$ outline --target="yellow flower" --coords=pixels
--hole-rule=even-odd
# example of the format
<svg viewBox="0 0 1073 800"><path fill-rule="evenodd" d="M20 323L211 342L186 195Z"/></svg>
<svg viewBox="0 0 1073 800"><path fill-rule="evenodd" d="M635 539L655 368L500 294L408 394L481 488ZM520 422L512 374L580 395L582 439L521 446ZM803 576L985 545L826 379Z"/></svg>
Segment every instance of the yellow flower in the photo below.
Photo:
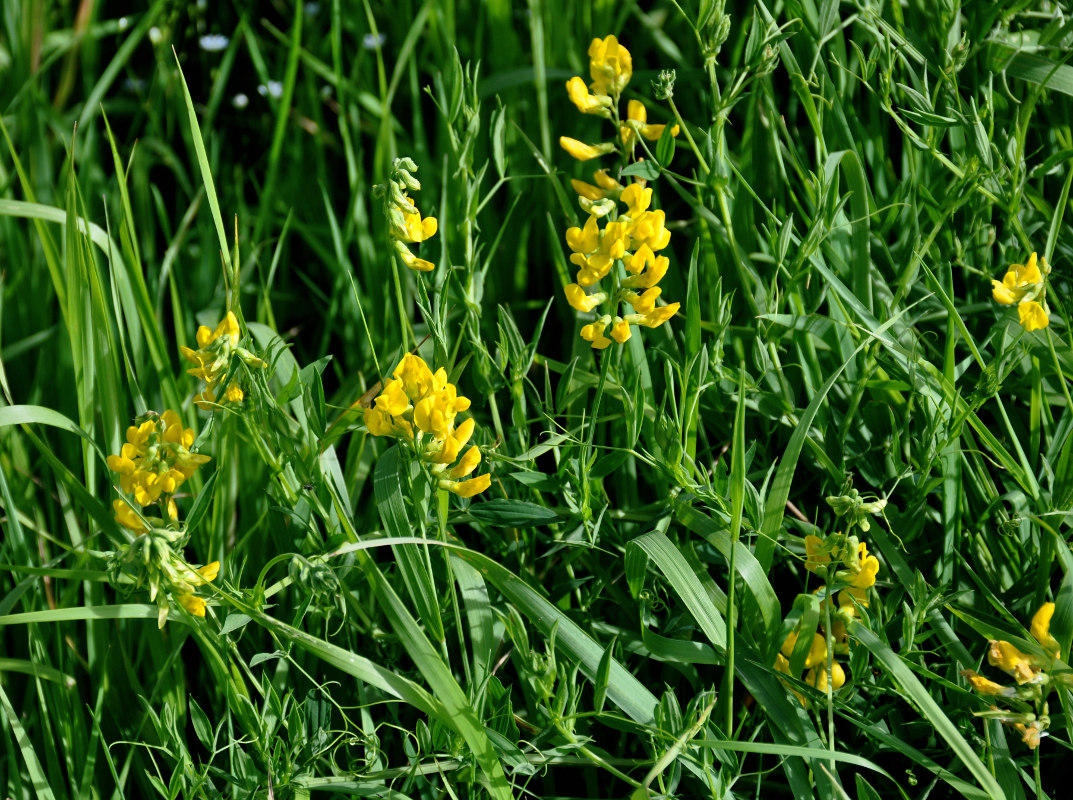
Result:
<svg viewBox="0 0 1073 800"><path fill-rule="evenodd" d="M490 474L486 473L470 480L452 483L447 481L440 481L441 487L446 488L453 493L464 498L470 498L488 489L491 484Z"/></svg>
<svg viewBox="0 0 1073 800"><path fill-rule="evenodd" d="M572 157L580 161L587 161L607 154L614 150L614 143L603 143L595 145L589 145L569 137L561 136L559 142L561 147Z"/></svg>
<svg viewBox="0 0 1073 800"><path fill-rule="evenodd" d="M591 342L594 349L605 349L611 344L612 340L608 338L603 334L610 321L610 316L606 316L592 323L583 326L579 334L583 340Z"/></svg>
<svg viewBox="0 0 1073 800"><path fill-rule="evenodd" d="M1058 658L1060 654L1060 646L1058 642L1049 632L1049 626L1055 610L1055 603L1046 601L1037 611L1032 618L1030 625L1030 633L1049 655Z"/></svg>
<svg viewBox="0 0 1073 800"><path fill-rule="evenodd" d="M420 212L416 210L412 212L403 212L401 225L391 227L391 235L403 242L412 243L420 243L434 235L438 229L437 219L433 217L422 218Z"/></svg>
<svg viewBox="0 0 1073 800"><path fill-rule="evenodd" d="M125 500L119 499L113 500L113 507L115 515L115 521L133 531L140 533L146 529L144 524L131 507Z"/></svg>
<svg viewBox="0 0 1073 800"><path fill-rule="evenodd" d="M566 89L569 97L581 113L598 115L609 119L611 113L612 99L606 95L594 94L589 92L588 88L580 77L574 77L566 82Z"/></svg>
<svg viewBox="0 0 1073 800"><path fill-rule="evenodd" d="M395 436L413 448L432 474L439 479L440 487L470 498L490 486L490 476L486 475L462 482L439 478L454 461L458 462L447 474L453 479L461 478L471 473L481 463L481 450L474 445L459 459L460 453L473 434L475 424L472 419L463 420L456 426L457 415L470 407L470 400L458 394L457 389L448 379L446 371L442 367L433 373L424 360L409 352L403 356L374 402L374 407L365 409L364 416L368 432L375 436Z"/></svg>
<svg viewBox="0 0 1073 800"><path fill-rule="evenodd" d="M594 202L610 197L616 197L623 191L623 187L613 178L609 176L606 170L597 170L592 174L596 185L589 184L575 179L570 180L572 187L579 196Z"/></svg>
<svg viewBox="0 0 1073 800"><path fill-rule="evenodd" d="M198 617L205 617L206 613L206 604L205 600L193 594L183 594L177 598L180 604L192 615Z"/></svg>
<svg viewBox="0 0 1073 800"><path fill-rule="evenodd" d="M623 143L626 147L632 147L636 142L637 133L649 140L658 140L662 135L666 126L665 124L651 125L647 124L647 110L643 103L637 100L630 100L628 104L627 121L620 126L620 136ZM679 125L674 125L671 131L672 137L678 137L680 130Z"/></svg>
<svg viewBox="0 0 1073 800"><path fill-rule="evenodd" d="M594 38L588 50L590 61L590 73L593 80L592 89L595 94L619 96L632 76L632 58L628 50L620 44L613 34L602 39Z"/></svg>
<svg viewBox="0 0 1073 800"><path fill-rule="evenodd" d="M826 665L814 667L806 675L804 681L822 692L827 690L828 681ZM837 662L832 662L831 669L831 684L833 689L836 690L842 687L846 681L845 673L841 665Z"/></svg>
<svg viewBox="0 0 1073 800"><path fill-rule="evenodd" d="M1046 259L1042 258L1037 259L1037 254L1033 252L1025 265L1015 264L1011 265L1002 281L992 280L993 288L993 296L996 301L1003 304L1010 305L1020 302L1039 288L1044 282L1043 275L1048 271Z"/></svg>
<svg viewBox="0 0 1073 800"><path fill-rule="evenodd" d="M569 304L575 309L582 312L588 312L605 300L607 297L606 293L600 292L591 294L587 294L584 289L576 284L568 284L564 290Z"/></svg>
<svg viewBox="0 0 1073 800"><path fill-rule="evenodd" d="M1028 300L1018 303L1019 321L1026 331L1029 332L1045 328L1049 325L1049 316L1042 306L1037 302L1033 300Z"/></svg>
<svg viewBox="0 0 1073 800"><path fill-rule="evenodd" d="M999 668L1016 679L1018 684L1033 683L1037 682L1042 674L1034 658L1022 652L1009 642L998 640L991 640L989 643L988 660L991 665Z"/></svg>
<svg viewBox="0 0 1073 800"><path fill-rule="evenodd" d="M975 691L979 694L986 696L999 696L1008 698L1016 695L1016 689L1013 687L1006 687L977 674L975 671L966 669L961 672L962 676L966 677Z"/></svg>

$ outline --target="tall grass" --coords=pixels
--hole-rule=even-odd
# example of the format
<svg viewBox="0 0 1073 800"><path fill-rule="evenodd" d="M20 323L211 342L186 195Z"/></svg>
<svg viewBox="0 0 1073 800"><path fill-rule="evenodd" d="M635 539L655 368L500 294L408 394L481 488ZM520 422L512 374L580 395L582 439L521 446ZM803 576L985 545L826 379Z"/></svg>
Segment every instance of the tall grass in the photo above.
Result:
<svg viewBox="0 0 1073 800"><path fill-rule="evenodd" d="M1058 797L1069 745L1067 677L1073 626L1073 566L1066 525L1073 498L1068 271L1073 245L1066 209L1072 178L1070 7L1066 2L878 2L462 3L155 4L123 18L105 5L7 1L0 14L0 700L0 792L5 798L302 797L330 792L379 797ZM594 314L574 311L563 294L576 275L564 233L588 220L569 179L591 180L596 166L646 177L671 232L661 301L682 303L671 320L598 352L579 336ZM108 466L134 426L171 408L197 436L190 448L212 457L174 493L182 522L167 553L193 566L222 562L218 579L192 588L209 605L200 619L172 582L151 597L149 577L167 560L128 558L145 540L114 520L122 479ZM366 413L407 351L416 353L466 395L491 488L469 500L445 492L404 441L369 434ZM561 135L591 143L619 136L602 118L579 114L562 87L575 74L589 81L589 42L611 33L631 51L634 75L621 100L645 100L650 122L682 129L636 147L645 160L576 162L557 144ZM181 349L232 311L261 367L235 357L225 371L246 398L200 410ZM379 193L399 157L413 158L422 188L410 196L439 232L414 250L435 269L413 272L400 263ZM1048 262L1049 327L1026 332L1015 308L994 302L991 283L1036 252ZM1021 674L986 663L1000 641L1019 649ZM868 568L866 554L879 560L876 584L837 600ZM660 72L675 69L672 98L656 98ZM1031 618L1054 601L1048 640ZM1012 687L989 698L973 675Z"/></svg>

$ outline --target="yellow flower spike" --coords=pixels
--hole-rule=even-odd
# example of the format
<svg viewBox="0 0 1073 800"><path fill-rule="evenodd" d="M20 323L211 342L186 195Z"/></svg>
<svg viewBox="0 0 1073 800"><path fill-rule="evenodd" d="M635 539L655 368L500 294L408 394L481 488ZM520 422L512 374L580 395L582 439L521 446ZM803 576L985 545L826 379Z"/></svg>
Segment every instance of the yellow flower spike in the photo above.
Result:
<svg viewBox="0 0 1073 800"><path fill-rule="evenodd" d="M398 416L404 413L410 406L410 400L403 388L404 384L402 380L396 378L388 381L380 395L375 400L375 408L380 412L388 416Z"/></svg>
<svg viewBox="0 0 1073 800"><path fill-rule="evenodd" d="M1030 332L1046 328L1049 324L1049 317L1047 313L1039 303L1033 300L1023 301L1018 304L1019 320L1020 324L1024 327L1025 331Z"/></svg>
<svg viewBox="0 0 1073 800"><path fill-rule="evenodd" d="M441 487L446 488L451 492L463 498L470 498L488 489L491 484L491 475L486 473L475 478L457 483L441 482Z"/></svg>
<svg viewBox="0 0 1073 800"><path fill-rule="evenodd" d="M1058 642L1049 632L1049 628L1055 609L1055 603L1046 601L1036 612L1033 616L1030 625L1030 633L1049 655L1058 658L1060 654L1060 646Z"/></svg>
<svg viewBox="0 0 1073 800"><path fill-rule="evenodd" d="M1041 673L1031 657L1022 652L1009 642L998 640L989 641L988 660L991 665L999 668L1016 679L1017 684L1036 683Z"/></svg>
<svg viewBox="0 0 1073 800"><path fill-rule="evenodd" d="M206 617L206 603L204 599L192 594L183 594L177 598L179 602L188 613L195 617Z"/></svg>
<svg viewBox="0 0 1073 800"><path fill-rule="evenodd" d="M619 96L632 77L632 58L628 50L620 44L614 35L609 35L603 39L595 38L591 43L588 50L590 61L590 74L593 80L592 87L593 92L598 94Z"/></svg>
<svg viewBox="0 0 1073 800"><path fill-rule="evenodd" d="M603 156L613 151L615 147L613 143L602 143L595 145L589 145L569 137L561 136L559 142L561 147L572 157L580 161L586 161Z"/></svg>
<svg viewBox="0 0 1073 800"><path fill-rule="evenodd" d="M594 94L590 93L583 79L579 77L573 77L565 83L568 96L581 113L598 115L610 119L612 102L611 98L606 95Z"/></svg>
<svg viewBox="0 0 1073 800"><path fill-rule="evenodd" d="M615 316L613 322L611 332L611 338L620 344L625 343L631 336L631 330L629 325L623 318Z"/></svg>
<svg viewBox="0 0 1073 800"><path fill-rule="evenodd" d="M590 312L597 306L607 298L606 293L601 292L590 294L586 293L582 287L575 284L568 284L564 290L568 303L575 309L582 312Z"/></svg>
<svg viewBox="0 0 1073 800"><path fill-rule="evenodd" d="M481 452L477 446L471 446L453 469L449 472L449 476L453 479L463 478L473 472L481 462Z"/></svg>
<svg viewBox="0 0 1073 800"><path fill-rule="evenodd" d="M1016 695L1016 688L1003 686L980 675L974 671L966 669L961 672L961 675L967 679L972 687L978 694L986 696L999 696L1009 698Z"/></svg>

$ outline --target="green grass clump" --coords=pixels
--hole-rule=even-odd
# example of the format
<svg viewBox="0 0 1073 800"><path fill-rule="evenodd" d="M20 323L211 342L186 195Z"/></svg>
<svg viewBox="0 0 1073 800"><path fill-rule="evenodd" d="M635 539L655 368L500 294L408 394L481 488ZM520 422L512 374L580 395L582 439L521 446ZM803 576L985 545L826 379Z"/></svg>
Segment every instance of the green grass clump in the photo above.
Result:
<svg viewBox="0 0 1073 800"><path fill-rule="evenodd" d="M128 17L101 6L10 1L0 18L0 791L11 798L476 797L1060 797L1070 737L1073 558L1066 538L1073 501L1073 348L1067 295L1073 240L1066 213L1073 172L1069 4L1064 2L861 2L477 3L154 4Z"/></svg>

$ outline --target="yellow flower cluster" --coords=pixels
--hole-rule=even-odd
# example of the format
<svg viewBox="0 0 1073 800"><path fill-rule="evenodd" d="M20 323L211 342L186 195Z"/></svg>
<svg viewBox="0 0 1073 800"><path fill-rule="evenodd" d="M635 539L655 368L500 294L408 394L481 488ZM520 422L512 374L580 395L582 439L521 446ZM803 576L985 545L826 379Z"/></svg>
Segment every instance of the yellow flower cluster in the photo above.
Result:
<svg viewBox="0 0 1073 800"><path fill-rule="evenodd" d="M196 616L205 617L205 601L194 594L195 588L215 578L219 570L219 561L194 570L174 552L173 546L185 539L185 532L178 528L178 514L173 494L211 457L189 451L195 440L194 430L184 427L177 413L169 409L161 415L151 413L137 425L130 426L120 454L107 457L108 467L119 475L121 488L140 507L158 504L162 510L162 517L143 516L126 497L113 501L116 522L140 535L133 542L119 547L114 555L112 568L116 581L120 572L132 573L136 586L147 580L150 590L150 598L158 604L158 628L164 626L170 608L168 596L173 595L188 612Z"/></svg>
<svg viewBox="0 0 1073 800"><path fill-rule="evenodd" d="M460 480L473 472L481 461L481 451L475 444L462 454L475 429L475 421L469 417L456 426L456 415L469 409L470 401L457 393L456 387L447 381L447 373L442 367L433 373L424 360L414 354L405 354L375 400L375 405L364 410L365 423L370 434L377 436L392 436L412 447L441 487L467 499L486 490L492 482L489 473L467 480Z"/></svg>
<svg viewBox="0 0 1073 800"><path fill-rule="evenodd" d="M110 455L107 460L109 468L118 474L122 491L133 496L138 505L143 507L160 502L167 517L172 521L178 520L172 495L201 465L209 461L211 457L189 451L196 437L192 429L184 429L177 413L168 409L161 416L151 412L139 425L128 427L125 443L119 455ZM136 531L142 531L145 527L124 501L119 500L114 503L117 522Z"/></svg>
<svg viewBox="0 0 1073 800"><path fill-rule="evenodd" d="M1017 686L1005 686L980 675L973 670L965 670L961 673L979 695L990 697L1002 698L1010 708L1001 710L996 706L985 712L977 712L978 716L996 718L1018 730L1025 744L1032 749L1038 747L1042 737L1049 726L1047 696L1055 684L1073 685L1073 676L1066 670L1055 670L1056 662L1060 657L1060 643L1050 634L1049 627L1056 608L1052 601L1042 605L1032 617L1029 631L1040 647L1040 652L1027 654L1011 643L1003 640L990 640L987 657L990 665L1003 671L1015 680Z"/></svg>
<svg viewBox="0 0 1073 800"><path fill-rule="evenodd" d="M237 356L247 366L265 367L265 362L246 349L239 346L241 331L235 314L229 310L224 318L213 331L203 325L197 329L196 338L199 349L195 350L185 346L180 348L182 355L196 367L186 370L192 376L205 382L205 389L194 397L195 405L204 410L208 410L221 394L224 403L241 403L245 394L238 384L228 379L231 369L232 357Z"/></svg>
<svg viewBox="0 0 1073 800"><path fill-rule="evenodd" d="M406 191L419 191L422 184L411 174L419 169L411 158L394 159L391 174L387 183L374 186L374 195L383 199L391 236L396 252L407 267L419 271L432 271L435 265L414 255L408 245L422 242L435 235L438 229L438 223L435 217L422 217L419 210L408 195Z"/></svg>
<svg viewBox="0 0 1073 800"><path fill-rule="evenodd" d="M807 570L825 579L829 583L838 582L846 587L838 594L839 609L855 610L854 601L863 606L868 607L867 589L874 585L880 566L877 557L868 554L866 543L859 541L857 537L835 534L824 539L814 535L805 536L806 564Z"/></svg>
<svg viewBox="0 0 1073 800"><path fill-rule="evenodd" d="M632 58L628 50L620 44L613 34L601 39L593 39L588 51L592 81L588 87L580 76L572 77L566 84L567 95L581 113L596 115L612 120L618 126L620 142L626 151L632 153L640 136L650 140L658 140L664 132L665 125L648 124L646 106L637 99L628 101L626 120L620 120L618 112L618 102L622 92L632 77ZM613 141L590 146L571 137L560 137L560 144L567 153L576 159L586 161L615 151L617 146ZM680 128L676 124L670 134L677 137Z"/></svg>
<svg viewBox="0 0 1073 800"><path fill-rule="evenodd" d="M1025 265L1017 264L1011 265L1002 281L992 280L994 298L998 303L1006 305L1017 305L1020 324L1029 332L1045 328L1049 325L1049 315L1046 302L1046 276L1051 272L1045 257L1038 257L1034 251Z"/></svg>
<svg viewBox="0 0 1073 800"><path fill-rule="evenodd" d="M824 693L828 687L827 648L826 638L822 631L814 632L804 663L805 673L804 682ZM775 670L792 677L791 660L801 632L796 628L787 637L776 655ZM831 660L831 686L834 691L840 688L846 683L845 671L840 663ZM841 622L837 622L834 627L836 647L843 646L846 638L845 626ZM791 689L803 706L808 706L807 698L796 691Z"/></svg>
<svg viewBox="0 0 1073 800"><path fill-rule="evenodd" d="M608 348L612 340L622 343L631 337L631 324L654 328L669 320L681 308L679 303L656 307L656 301L662 290L656 285L668 270L669 258L656 254L668 245L670 238L663 210L650 210L652 190L637 182L623 188L603 171L593 175L600 188L579 182L577 188L583 200L600 197L590 205L590 216L583 228L573 227L566 231L566 241L572 252L570 261L578 267L576 282L565 286L566 299L577 311L588 312L607 302L611 313L606 313L582 328L581 337L598 349ZM612 291L585 291L608 276L620 260L629 276L612 276ZM633 311L622 316L617 313L622 302L628 303ZM598 220L612 210L614 217L600 227ZM618 204L626 205L626 212L618 212Z"/></svg>
<svg viewBox="0 0 1073 800"><path fill-rule="evenodd" d="M163 528L153 528L144 532L131 543L116 549L109 568L113 582L118 583L121 573L129 576L137 587L147 582L151 601L158 605L158 628L164 627L170 608L169 595L174 597L183 608L193 616L202 617L206 616L206 601L195 593L198 587L216 579L220 569L220 561L215 561L198 568L193 568L177 555L174 548L185 535L180 531Z"/></svg>

